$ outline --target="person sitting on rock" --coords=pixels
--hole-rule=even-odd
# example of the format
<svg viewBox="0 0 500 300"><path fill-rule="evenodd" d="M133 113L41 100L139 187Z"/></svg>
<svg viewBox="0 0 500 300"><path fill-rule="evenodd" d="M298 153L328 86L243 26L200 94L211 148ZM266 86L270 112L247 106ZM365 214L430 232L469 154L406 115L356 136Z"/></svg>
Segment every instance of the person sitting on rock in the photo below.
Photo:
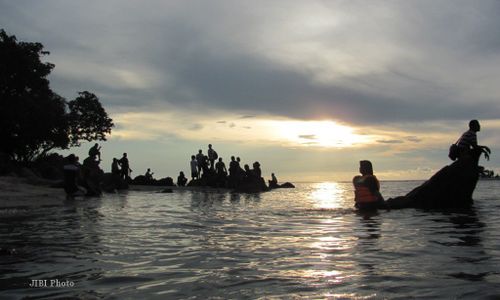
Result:
<svg viewBox="0 0 500 300"><path fill-rule="evenodd" d="M373 168L371 162L367 160L360 161L360 166L359 170L362 176L355 176L353 179L353 183L355 191L355 206L359 209L374 209L387 207L386 206L385 202L380 192L380 185L378 180L373 174Z"/></svg>
<svg viewBox="0 0 500 300"><path fill-rule="evenodd" d="M191 157L190 166L191 170L191 174L192 180L198 179L199 178L198 167L198 163L196 159L195 155L192 155Z"/></svg>
<svg viewBox="0 0 500 300"><path fill-rule="evenodd" d="M278 186L278 181L274 173L272 173L271 176L271 180L269 180L269 188L277 188Z"/></svg>
<svg viewBox="0 0 500 300"><path fill-rule="evenodd" d="M72 199L78 195L85 195L86 191L83 187L79 186L77 182L80 175L80 169L77 163L77 159L74 154L70 154L67 158L68 163L63 166L64 176L64 191L65 189L67 199Z"/></svg>
<svg viewBox="0 0 500 300"><path fill-rule="evenodd" d="M90 157L94 157L94 159L97 158L100 162L101 160L101 155L100 150L101 148L97 142L93 147L90 148L88 153Z"/></svg>
<svg viewBox="0 0 500 300"><path fill-rule="evenodd" d="M182 171L181 170L177 179L177 185L180 187L184 187L186 185L187 181L187 179Z"/></svg>
<svg viewBox="0 0 500 300"><path fill-rule="evenodd" d="M144 176L146 177L144 178L148 181L152 181L153 179L153 175L155 173L150 171L152 170L149 168L148 167L147 171Z"/></svg>
<svg viewBox="0 0 500 300"><path fill-rule="evenodd" d="M485 158L489 160L489 155L491 152L489 148L485 146L478 145L477 137L476 133L480 131L480 125L478 120L471 120L469 123L469 130L463 133L459 140L456 143L459 149L458 159L462 158L471 157L471 151L475 150L479 150L485 154Z"/></svg>

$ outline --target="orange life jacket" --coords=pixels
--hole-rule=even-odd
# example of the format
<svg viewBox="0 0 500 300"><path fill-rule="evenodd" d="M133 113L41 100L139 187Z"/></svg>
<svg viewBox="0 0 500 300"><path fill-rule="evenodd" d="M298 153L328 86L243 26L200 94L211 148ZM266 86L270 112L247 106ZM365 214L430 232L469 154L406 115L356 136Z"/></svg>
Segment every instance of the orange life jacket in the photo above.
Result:
<svg viewBox="0 0 500 300"><path fill-rule="evenodd" d="M369 188L366 186L365 182L367 178L372 177L374 178L377 184L377 189L381 188L380 187L379 181L377 179L374 175L366 175L362 176L359 176L355 177L353 181L355 189L355 202L360 204L375 203L379 201L379 196L371 192Z"/></svg>

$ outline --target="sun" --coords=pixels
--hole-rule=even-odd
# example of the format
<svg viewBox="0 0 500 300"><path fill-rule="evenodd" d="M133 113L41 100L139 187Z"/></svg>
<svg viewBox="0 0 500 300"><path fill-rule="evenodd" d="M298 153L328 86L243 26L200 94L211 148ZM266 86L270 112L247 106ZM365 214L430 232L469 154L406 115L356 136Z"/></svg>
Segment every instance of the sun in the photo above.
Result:
<svg viewBox="0 0 500 300"><path fill-rule="evenodd" d="M371 141L370 137L368 136L356 133L354 128L344 125L339 124L333 121L294 121L277 121L272 125L275 129L278 136L294 143L304 146L313 147L344 148L367 143Z"/></svg>

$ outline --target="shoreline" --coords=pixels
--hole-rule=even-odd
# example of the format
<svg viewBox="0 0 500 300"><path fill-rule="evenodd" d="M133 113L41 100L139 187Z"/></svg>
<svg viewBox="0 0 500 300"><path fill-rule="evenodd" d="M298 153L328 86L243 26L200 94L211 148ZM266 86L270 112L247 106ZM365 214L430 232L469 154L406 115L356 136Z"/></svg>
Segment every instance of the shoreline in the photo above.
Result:
<svg viewBox="0 0 500 300"><path fill-rule="evenodd" d="M67 201L65 191L61 188L50 187L59 181L44 180L37 177L23 177L12 175L8 176L0 176L0 209L7 208L30 207L35 207L51 205L62 205ZM156 192L160 193L166 190L171 190L171 192L182 191L220 193L221 192L231 192L231 189L222 188L200 187L157 186L137 185L130 185L128 190L123 190L119 192Z"/></svg>

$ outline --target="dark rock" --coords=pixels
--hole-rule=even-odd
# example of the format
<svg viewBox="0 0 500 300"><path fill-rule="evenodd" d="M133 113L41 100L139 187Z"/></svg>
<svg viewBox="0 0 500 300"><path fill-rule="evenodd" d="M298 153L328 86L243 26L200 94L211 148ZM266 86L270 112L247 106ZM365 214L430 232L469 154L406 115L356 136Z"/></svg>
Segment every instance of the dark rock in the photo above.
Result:
<svg viewBox="0 0 500 300"><path fill-rule="evenodd" d="M479 177L478 172L478 163L481 152L476 150L472 158L468 158L460 159L443 168L420 186L410 191L407 195L389 199L386 201L390 208L396 209L405 208L442 209L469 208L473 203L472 195L476 186Z"/></svg>
<svg viewBox="0 0 500 300"><path fill-rule="evenodd" d="M171 189L164 189L159 193L173 193L173 190Z"/></svg>
<svg viewBox="0 0 500 300"><path fill-rule="evenodd" d="M175 186L173 179L170 177L166 177L159 180L157 180L156 185L161 186Z"/></svg>
<svg viewBox="0 0 500 300"><path fill-rule="evenodd" d="M114 192L117 190L124 190L129 188L128 182L121 177L120 175L116 174L109 173L105 173L102 177L101 182L101 186L103 191L110 193Z"/></svg>
<svg viewBox="0 0 500 300"><path fill-rule="evenodd" d="M292 183L288 182L286 182L282 184L278 184L274 182L269 180L269 189L286 188L295 188L295 187Z"/></svg>

